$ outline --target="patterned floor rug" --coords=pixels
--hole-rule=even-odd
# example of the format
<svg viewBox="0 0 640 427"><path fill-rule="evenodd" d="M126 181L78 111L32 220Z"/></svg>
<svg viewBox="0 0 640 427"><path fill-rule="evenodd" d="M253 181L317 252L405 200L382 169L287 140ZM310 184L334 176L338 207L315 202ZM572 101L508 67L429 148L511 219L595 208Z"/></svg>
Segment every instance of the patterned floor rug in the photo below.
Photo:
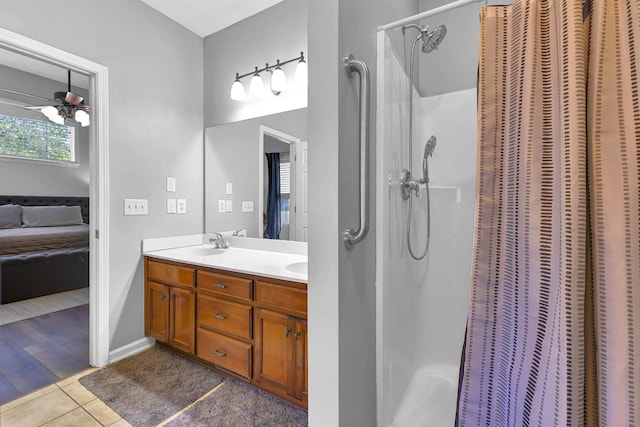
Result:
<svg viewBox="0 0 640 427"><path fill-rule="evenodd" d="M288 404L250 385L233 380L227 380L212 393L165 425L169 427L244 427L263 426L302 427L308 425L307 413L303 410Z"/></svg>
<svg viewBox="0 0 640 427"><path fill-rule="evenodd" d="M79 380L81 384L134 426L155 426L185 408L210 391L223 381L223 377L212 371L177 354L158 346L155 346L140 353L107 366Z"/></svg>

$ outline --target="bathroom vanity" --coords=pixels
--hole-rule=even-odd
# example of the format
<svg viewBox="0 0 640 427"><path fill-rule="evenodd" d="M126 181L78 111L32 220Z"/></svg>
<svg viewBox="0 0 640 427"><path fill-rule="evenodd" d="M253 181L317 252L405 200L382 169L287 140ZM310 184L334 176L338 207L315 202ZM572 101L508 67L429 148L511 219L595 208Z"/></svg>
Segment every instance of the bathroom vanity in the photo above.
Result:
<svg viewBox="0 0 640 427"><path fill-rule="evenodd" d="M307 409L308 396L307 377L307 301L306 266L306 246L303 255L299 253L241 248L233 245L253 245L252 239L237 238L230 248L224 250L201 244L158 250L143 250L145 273L145 334L160 343L197 360L222 373L247 382ZM271 244L257 241L257 245Z"/></svg>

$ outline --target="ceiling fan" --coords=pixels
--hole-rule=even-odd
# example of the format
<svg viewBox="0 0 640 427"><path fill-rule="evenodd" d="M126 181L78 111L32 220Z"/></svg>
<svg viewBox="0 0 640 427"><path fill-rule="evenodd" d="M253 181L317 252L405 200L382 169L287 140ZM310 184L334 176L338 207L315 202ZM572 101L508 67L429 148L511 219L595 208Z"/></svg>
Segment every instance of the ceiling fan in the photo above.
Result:
<svg viewBox="0 0 640 427"><path fill-rule="evenodd" d="M64 124L66 119L73 119L83 127L88 126L90 121L89 111L89 106L84 103L84 98L71 92L71 70L68 70L68 90L65 92L54 92L54 99L46 98L19 92L7 89L0 89L0 91L41 100L49 103L46 105L26 106L22 107L29 110L39 110L51 121L58 124Z"/></svg>

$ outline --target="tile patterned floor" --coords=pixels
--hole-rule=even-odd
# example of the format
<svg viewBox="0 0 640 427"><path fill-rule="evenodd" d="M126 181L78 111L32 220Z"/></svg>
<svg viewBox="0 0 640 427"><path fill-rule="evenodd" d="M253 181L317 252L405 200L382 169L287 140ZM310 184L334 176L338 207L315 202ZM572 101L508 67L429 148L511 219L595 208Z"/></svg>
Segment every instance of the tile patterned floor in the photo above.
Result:
<svg viewBox="0 0 640 427"><path fill-rule="evenodd" d="M0 406L0 426L5 427L70 426L78 427L109 426L118 427L131 426L127 422L94 395L84 388L77 380L83 376L89 374L96 369L91 368L74 376L43 388L27 395Z"/></svg>

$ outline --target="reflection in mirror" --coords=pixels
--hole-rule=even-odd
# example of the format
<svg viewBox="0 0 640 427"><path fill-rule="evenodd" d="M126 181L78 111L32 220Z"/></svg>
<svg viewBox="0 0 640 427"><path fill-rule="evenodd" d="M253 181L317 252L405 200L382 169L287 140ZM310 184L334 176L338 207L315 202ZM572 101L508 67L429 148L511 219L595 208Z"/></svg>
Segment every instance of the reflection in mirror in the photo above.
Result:
<svg viewBox="0 0 640 427"><path fill-rule="evenodd" d="M308 160L306 147L307 125L307 109L304 108L252 119L210 127L205 130L205 232L245 229L248 237L264 237L303 241L307 241L307 208L306 181ZM274 179L269 180L269 165L267 153L272 154L272 163ZM268 209L270 196L272 200L271 214Z"/></svg>

